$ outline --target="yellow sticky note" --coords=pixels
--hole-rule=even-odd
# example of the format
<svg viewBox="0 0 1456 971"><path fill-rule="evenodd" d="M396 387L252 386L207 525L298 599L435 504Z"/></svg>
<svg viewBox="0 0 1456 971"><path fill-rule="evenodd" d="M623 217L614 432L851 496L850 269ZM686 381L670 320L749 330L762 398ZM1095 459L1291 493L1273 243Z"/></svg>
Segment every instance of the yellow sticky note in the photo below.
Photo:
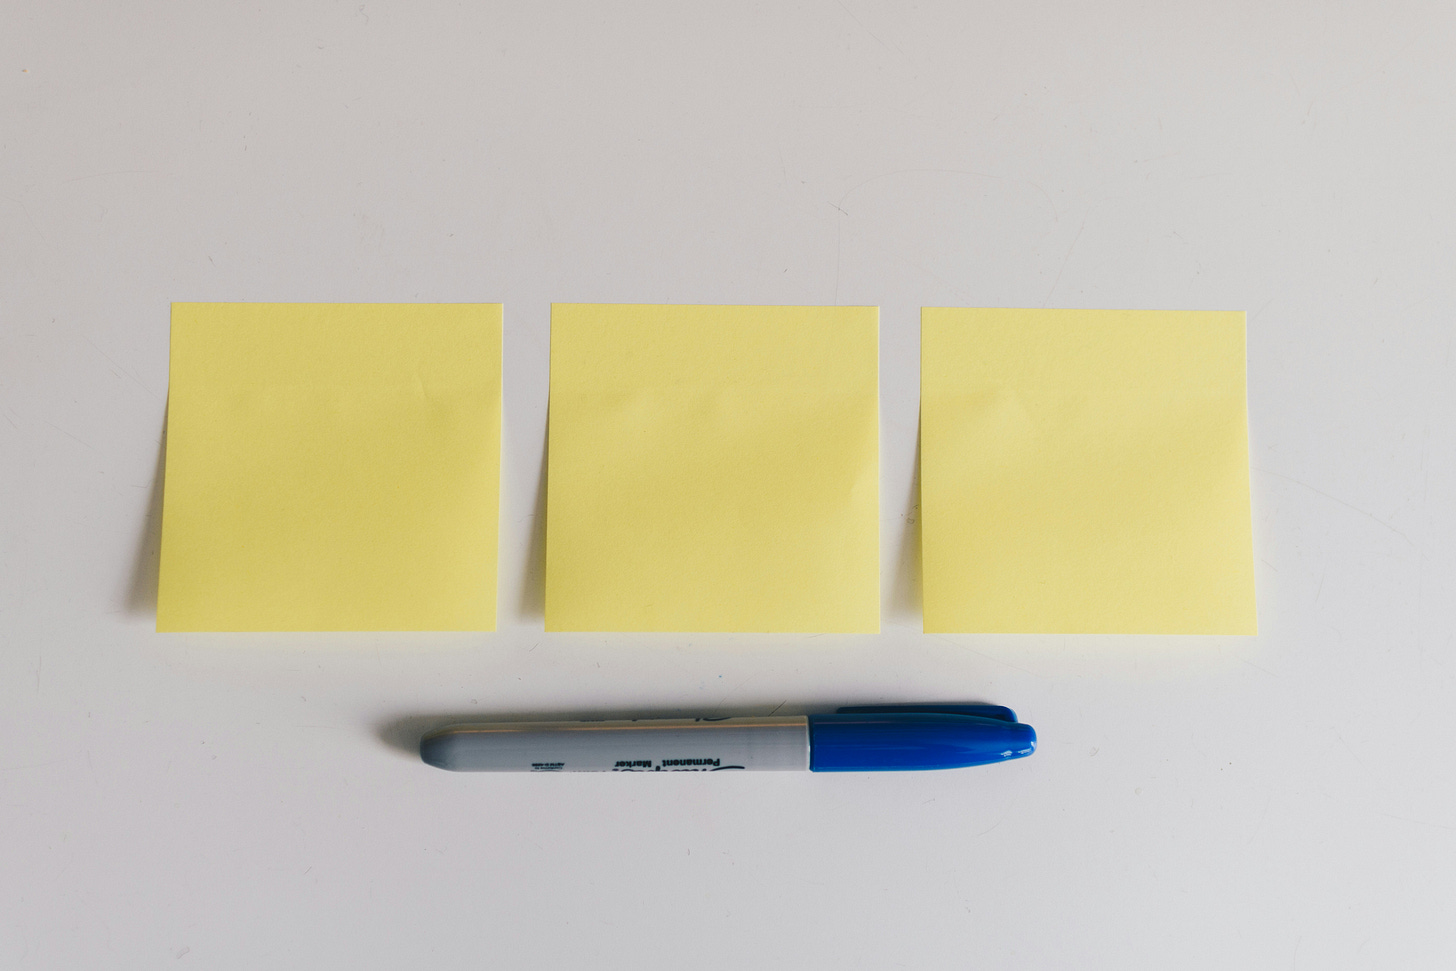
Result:
<svg viewBox="0 0 1456 971"><path fill-rule="evenodd" d="M495 626L501 395L501 305L241 304L174 304L157 627L161 631L358 630L490 630Z"/></svg>
<svg viewBox="0 0 1456 971"><path fill-rule="evenodd" d="M1188 312L947 309L922 310L922 449L921 472L924 627L928 632L1253 634L1256 630L1248 461L1244 313Z"/></svg>
<svg viewBox="0 0 1456 971"><path fill-rule="evenodd" d="M552 310L546 574L547 630L798 632L877 632L879 627L878 531L878 308L864 307L557 305Z"/></svg>

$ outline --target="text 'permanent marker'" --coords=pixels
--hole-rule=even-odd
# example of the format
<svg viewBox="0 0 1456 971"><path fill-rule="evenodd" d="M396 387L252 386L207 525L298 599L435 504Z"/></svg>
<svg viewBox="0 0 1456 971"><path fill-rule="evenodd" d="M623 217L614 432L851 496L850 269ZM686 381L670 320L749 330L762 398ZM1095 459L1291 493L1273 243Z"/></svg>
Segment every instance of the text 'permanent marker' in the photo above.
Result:
<svg viewBox="0 0 1456 971"><path fill-rule="evenodd" d="M428 764L455 771L705 771L740 770L880 771L925 770L974 766L1024 757L1035 751L1036 733L1007 707L984 705L892 705L839 708L835 713L818 715L647 720L492 723L454 725L428 734L420 741L421 758Z"/></svg>

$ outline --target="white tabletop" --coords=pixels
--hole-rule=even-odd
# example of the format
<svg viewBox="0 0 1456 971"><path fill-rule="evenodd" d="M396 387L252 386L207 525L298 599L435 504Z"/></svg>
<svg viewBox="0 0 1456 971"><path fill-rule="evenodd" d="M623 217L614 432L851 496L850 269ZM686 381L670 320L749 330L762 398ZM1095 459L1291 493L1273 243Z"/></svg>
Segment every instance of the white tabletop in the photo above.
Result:
<svg viewBox="0 0 1456 971"><path fill-rule="evenodd" d="M0 968L806 968L1021 969L1432 968L1456 965L1456 705L1456 479L1453 291L1456 9L1448 3L974 4L512 4L296 0L260 4L12 3L0 35L0 906ZM493 634L157 635L153 630L170 301L503 301L507 320L499 631ZM550 301L880 305L884 628L878 636L574 635L542 633L542 485ZM1247 309L1259 636L1252 638L930 636L920 632L914 500L921 305ZM510 776L450 774L423 766L412 749L422 728L466 717L560 713L752 714L825 711L839 704L926 700L1006 703L1039 729L1040 751L1015 763L947 773Z"/></svg>

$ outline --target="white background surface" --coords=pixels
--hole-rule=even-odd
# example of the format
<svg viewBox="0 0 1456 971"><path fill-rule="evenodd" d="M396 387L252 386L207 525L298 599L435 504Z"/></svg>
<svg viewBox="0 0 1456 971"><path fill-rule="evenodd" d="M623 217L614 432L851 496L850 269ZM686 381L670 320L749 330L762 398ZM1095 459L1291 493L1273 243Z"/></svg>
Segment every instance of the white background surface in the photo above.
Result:
<svg viewBox="0 0 1456 971"><path fill-rule="evenodd" d="M0 47L0 968L187 968L1441 968L1456 965L1456 715L1452 286L1456 15L1449 3L815 3L809 4L15 3L5 5ZM504 301L506 371L499 632L480 635L166 635L152 632L169 301ZM858 637L544 635L540 519L550 300L881 305L884 632ZM1252 638L926 636L920 632L913 489L920 305L1247 309L1260 636ZM423 727L483 714L818 711L845 703L934 699L1004 702L1039 729L1041 750L1028 761L944 774L488 777L432 771L409 750Z"/></svg>

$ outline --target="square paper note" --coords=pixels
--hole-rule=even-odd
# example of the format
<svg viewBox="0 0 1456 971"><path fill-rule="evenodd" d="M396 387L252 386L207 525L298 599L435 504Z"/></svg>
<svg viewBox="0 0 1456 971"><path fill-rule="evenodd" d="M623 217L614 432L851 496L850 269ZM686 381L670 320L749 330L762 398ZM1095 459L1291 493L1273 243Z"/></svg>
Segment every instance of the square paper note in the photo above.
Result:
<svg viewBox="0 0 1456 971"><path fill-rule="evenodd" d="M495 623L501 387L501 307L494 305L174 304L158 622L158 630L489 630Z"/></svg>
<svg viewBox="0 0 1456 971"><path fill-rule="evenodd" d="M879 626L877 308L555 305L552 314L546 590L547 630L876 632Z"/></svg>
<svg viewBox="0 0 1456 971"><path fill-rule="evenodd" d="M1210 312L925 309L922 314L922 474L924 627L931 632L1149 633L1253 634L1255 629L1245 378L1245 314Z"/></svg>

